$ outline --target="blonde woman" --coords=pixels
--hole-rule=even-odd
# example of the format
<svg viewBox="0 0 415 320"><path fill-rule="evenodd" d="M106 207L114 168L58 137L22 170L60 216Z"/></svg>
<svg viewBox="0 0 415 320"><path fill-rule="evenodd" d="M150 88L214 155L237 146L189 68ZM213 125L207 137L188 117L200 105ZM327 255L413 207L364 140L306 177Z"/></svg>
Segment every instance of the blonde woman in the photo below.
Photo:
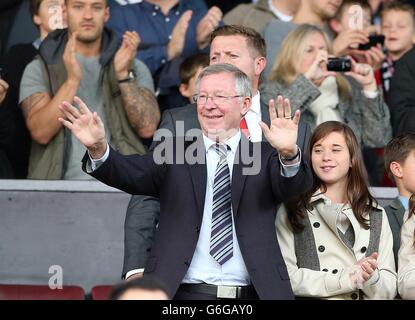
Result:
<svg viewBox="0 0 415 320"><path fill-rule="evenodd" d="M408 214L404 218L404 223L401 230L401 244L398 256L398 288L400 296L404 299L408 299L415 300L415 194L412 195L409 201L409 207Z"/></svg>
<svg viewBox="0 0 415 320"><path fill-rule="evenodd" d="M280 207L275 223L278 240L289 275L294 295L303 298L340 299L394 299L397 289L392 234L385 211L376 202L369 192L368 185L359 145L353 132L347 125L337 121L328 121L321 124L315 129L310 141L309 153L314 176L312 189L306 193Z"/></svg>
<svg viewBox="0 0 415 320"><path fill-rule="evenodd" d="M343 74L327 71L327 63L330 51L330 41L322 30L316 26L304 24L291 31L284 40L269 77L268 81L261 86L261 98L266 101L279 95L289 97L293 108L302 110L302 119L309 123L313 129L323 121L334 120L344 122L350 126L356 135L358 143L366 147L383 147L391 138L391 130L389 110L377 88L373 70L369 65L352 62L352 70Z"/></svg>

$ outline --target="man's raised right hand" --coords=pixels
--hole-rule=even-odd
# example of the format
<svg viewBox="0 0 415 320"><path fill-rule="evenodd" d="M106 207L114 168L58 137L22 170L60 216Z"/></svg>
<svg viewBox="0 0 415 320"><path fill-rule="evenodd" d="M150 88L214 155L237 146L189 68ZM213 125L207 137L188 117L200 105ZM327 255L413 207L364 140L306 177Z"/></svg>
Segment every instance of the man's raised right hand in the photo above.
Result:
<svg viewBox="0 0 415 320"><path fill-rule="evenodd" d="M66 118L58 118L59 121L72 132L79 141L88 149L90 156L94 159L102 158L105 153L107 145L107 142L105 138L105 129L102 121L96 112L92 113L83 101L79 97L75 96L73 101L80 107L78 109L66 101L62 102L59 106L59 108Z"/></svg>

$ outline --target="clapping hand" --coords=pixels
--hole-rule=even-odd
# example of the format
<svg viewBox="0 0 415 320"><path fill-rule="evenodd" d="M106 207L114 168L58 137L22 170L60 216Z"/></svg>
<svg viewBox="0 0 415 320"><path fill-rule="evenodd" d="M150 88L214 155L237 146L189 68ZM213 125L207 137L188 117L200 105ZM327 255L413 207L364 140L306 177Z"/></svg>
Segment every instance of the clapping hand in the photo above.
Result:
<svg viewBox="0 0 415 320"><path fill-rule="evenodd" d="M69 103L65 101L60 104L59 108L66 118L58 118L59 121L72 132L75 136L88 150L92 158L99 159L105 154L107 143L105 137L105 130L102 121L96 112L91 112L83 101L78 97L74 97L74 102L80 107L78 109Z"/></svg>
<svg viewBox="0 0 415 320"><path fill-rule="evenodd" d="M353 287L361 289L363 287L363 283L370 279L377 268L377 261L378 253L374 251L369 257L365 257L358 261L356 265L353 266L353 272L350 273L350 277Z"/></svg>
<svg viewBox="0 0 415 320"><path fill-rule="evenodd" d="M277 96L277 108L275 108L275 102L272 98L269 102L269 111L271 123L269 128L263 121L259 123L264 135L268 141L279 153L284 158L291 158L297 154L298 148L296 143L298 132L298 126L300 119L300 112L298 109L292 117L289 99L285 99L281 96Z"/></svg>
<svg viewBox="0 0 415 320"><path fill-rule="evenodd" d="M137 49L139 45L141 40L137 32L133 31L126 31L123 35L123 39L122 43L120 47L117 51L114 58L114 66L116 78L119 80L124 79L128 76L128 70L131 64L134 59L137 52Z"/></svg>
<svg viewBox="0 0 415 320"><path fill-rule="evenodd" d="M222 11L217 7L213 5L208 11L206 15L202 18L198 24L197 29L197 42L200 49L204 48L208 45L211 32L215 30L217 26L218 27L223 15Z"/></svg>
<svg viewBox="0 0 415 320"><path fill-rule="evenodd" d="M173 29L170 40L167 46L167 53L169 61L181 55L184 48L185 42L186 33L191 19L193 14L191 10L186 10L182 15L177 22Z"/></svg>
<svg viewBox="0 0 415 320"><path fill-rule="evenodd" d="M67 79L70 81L74 81L78 83L82 80L82 68L79 62L76 57L77 43L77 33L73 32L69 37L64 51L63 58L64 63L67 73Z"/></svg>

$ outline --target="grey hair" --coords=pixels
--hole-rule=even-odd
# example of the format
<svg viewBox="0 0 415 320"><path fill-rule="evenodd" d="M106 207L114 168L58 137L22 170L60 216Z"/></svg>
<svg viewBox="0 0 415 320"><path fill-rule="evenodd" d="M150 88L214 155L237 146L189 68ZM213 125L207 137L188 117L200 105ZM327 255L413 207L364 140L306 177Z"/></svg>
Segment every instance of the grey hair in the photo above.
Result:
<svg viewBox="0 0 415 320"><path fill-rule="evenodd" d="M236 94L245 97L252 97L251 85L251 81L245 73L233 65L229 64L215 64L207 67L202 70L197 79L196 84L196 92L199 93L200 83L203 78L210 75L224 73L228 73L232 74L235 80L235 88Z"/></svg>

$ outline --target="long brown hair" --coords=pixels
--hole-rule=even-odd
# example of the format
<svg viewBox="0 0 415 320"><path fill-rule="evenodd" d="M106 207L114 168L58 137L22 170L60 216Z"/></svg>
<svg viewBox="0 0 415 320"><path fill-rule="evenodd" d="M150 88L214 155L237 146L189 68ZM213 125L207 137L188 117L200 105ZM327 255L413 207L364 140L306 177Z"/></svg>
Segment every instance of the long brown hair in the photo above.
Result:
<svg viewBox="0 0 415 320"><path fill-rule="evenodd" d="M409 200L409 210L408 219L413 215L415 215L415 193L413 193ZM413 245L415 248L415 229L414 232L414 240Z"/></svg>
<svg viewBox="0 0 415 320"><path fill-rule="evenodd" d="M367 174L358 142L351 128L345 124L337 121L327 121L316 127L312 135L307 153L311 161L311 155L313 147L316 143L333 132L341 133L344 137L350 154L351 164L348 174L347 191L347 198L352 208L354 214L359 223L366 229L369 229L368 221L363 216L370 210L373 205L378 203L370 193L369 190ZM300 231L303 227L302 219L306 218L306 212L311 209L310 201L313 194L320 188L323 194L328 190L323 181L320 180L317 175L313 172L313 186L311 190L305 193L300 195L294 199L285 203L287 209L289 222L294 231Z"/></svg>

